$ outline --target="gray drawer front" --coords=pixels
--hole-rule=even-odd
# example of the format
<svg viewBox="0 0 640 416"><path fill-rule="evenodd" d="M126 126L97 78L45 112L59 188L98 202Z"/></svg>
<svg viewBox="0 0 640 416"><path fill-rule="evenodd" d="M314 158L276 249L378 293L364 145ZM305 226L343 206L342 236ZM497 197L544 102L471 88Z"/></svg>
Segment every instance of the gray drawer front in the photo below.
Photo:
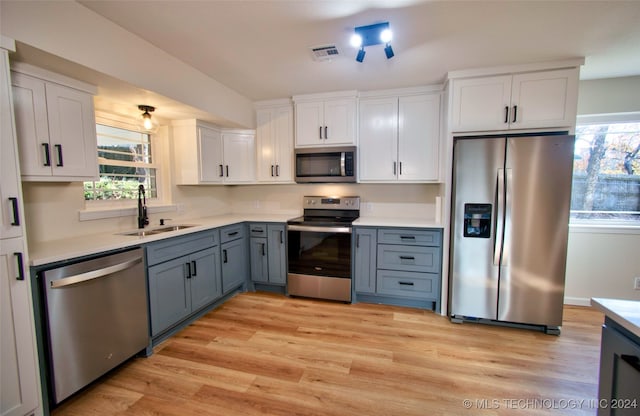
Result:
<svg viewBox="0 0 640 416"><path fill-rule="evenodd" d="M427 247L399 245L377 244L377 269L386 269L408 271L438 273L440 272L440 249L437 247Z"/></svg>
<svg viewBox="0 0 640 416"><path fill-rule="evenodd" d="M378 229L378 244L396 244L411 245L434 246L441 246L442 242L441 234L442 236L441 230L427 230L390 228L388 229Z"/></svg>
<svg viewBox="0 0 640 416"><path fill-rule="evenodd" d="M250 237L267 237L267 224L265 223L250 223L249 226L249 231Z"/></svg>
<svg viewBox="0 0 640 416"><path fill-rule="evenodd" d="M224 227L220 229L220 237L221 243L223 243L245 237L246 232L246 228L244 223L236 224Z"/></svg>
<svg viewBox="0 0 640 416"><path fill-rule="evenodd" d="M377 275L377 293L380 294L409 298L430 299L435 299L439 294L439 276L434 274L397 271L378 270Z"/></svg>
<svg viewBox="0 0 640 416"><path fill-rule="evenodd" d="M201 232L178 237L171 238L146 245L147 261L147 265L149 266L166 261L210 247L214 246L218 244L218 235L217 230L209 230Z"/></svg>

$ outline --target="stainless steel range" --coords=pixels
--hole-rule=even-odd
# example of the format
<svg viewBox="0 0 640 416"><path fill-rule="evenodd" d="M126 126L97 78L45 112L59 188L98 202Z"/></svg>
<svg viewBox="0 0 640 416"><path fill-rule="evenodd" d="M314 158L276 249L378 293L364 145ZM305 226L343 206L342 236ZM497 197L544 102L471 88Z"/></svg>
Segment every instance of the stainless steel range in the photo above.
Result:
<svg viewBox="0 0 640 416"><path fill-rule="evenodd" d="M352 222L359 217L360 198L356 196L339 197L305 196L303 200L304 216L288 221L288 291L290 295L351 302L351 274L352 270L351 245Z"/></svg>

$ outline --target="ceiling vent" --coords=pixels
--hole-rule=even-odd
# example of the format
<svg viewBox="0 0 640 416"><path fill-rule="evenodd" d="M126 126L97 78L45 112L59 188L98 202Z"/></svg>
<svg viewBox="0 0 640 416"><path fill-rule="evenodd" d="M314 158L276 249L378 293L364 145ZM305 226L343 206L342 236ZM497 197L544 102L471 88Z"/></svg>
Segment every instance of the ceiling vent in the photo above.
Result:
<svg viewBox="0 0 640 416"><path fill-rule="evenodd" d="M329 61L339 56L339 51L335 45L324 45L322 46L312 47L311 50L314 61Z"/></svg>

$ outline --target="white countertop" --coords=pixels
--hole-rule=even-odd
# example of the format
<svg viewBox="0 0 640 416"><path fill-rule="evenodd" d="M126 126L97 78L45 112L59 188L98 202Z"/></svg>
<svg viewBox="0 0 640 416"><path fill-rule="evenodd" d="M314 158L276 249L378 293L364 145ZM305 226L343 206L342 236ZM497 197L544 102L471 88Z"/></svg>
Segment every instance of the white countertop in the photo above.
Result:
<svg viewBox="0 0 640 416"><path fill-rule="evenodd" d="M180 230L151 235L142 237L122 235L122 233L130 231L137 231L137 229L123 230L112 233L102 233L29 244L29 265L38 266L113 250L136 246L164 239L242 222L273 222L284 223L298 215L284 214L227 214L223 215L193 219L174 223L169 223L165 226L179 225L193 225L195 226ZM352 225L359 226L429 228L443 228L442 224L436 223L432 220L427 220L419 218L400 218L364 216L355 221ZM149 226L145 230L152 230L162 226Z"/></svg>
<svg viewBox="0 0 640 416"><path fill-rule="evenodd" d="M421 218L402 217L400 212L398 217L386 217L364 216L360 216L357 220L353 222L354 226L396 227L423 228L444 228L443 224L434 222L436 220L429 220Z"/></svg>
<svg viewBox="0 0 640 416"><path fill-rule="evenodd" d="M247 221L252 222L275 222L284 223L296 216L277 214L229 214L188 220L178 223L170 223L165 226L188 224L195 226L180 230L151 235L142 237L121 235L122 232L137 231L136 229L118 231L114 233L103 233L50 241L39 243L29 244L29 261L31 266L38 266L74 258L92 255L97 253L125 248L173 237ZM150 226L145 230L152 230L162 226Z"/></svg>
<svg viewBox="0 0 640 416"><path fill-rule="evenodd" d="M614 299L596 298L591 298L591 305L601 311L608 317L635 335L640 337L640 301Z"/></svg>

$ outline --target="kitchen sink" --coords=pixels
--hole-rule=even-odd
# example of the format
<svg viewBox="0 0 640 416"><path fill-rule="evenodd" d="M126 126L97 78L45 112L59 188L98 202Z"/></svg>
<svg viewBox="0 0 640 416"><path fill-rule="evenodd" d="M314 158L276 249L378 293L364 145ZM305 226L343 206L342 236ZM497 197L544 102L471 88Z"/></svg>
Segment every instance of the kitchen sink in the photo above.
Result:
<svg viewBox="0 0 640 416"><path fill-rule="evenodd" d="M143 237L167 232L176 231L188 228L194 227L196 225L173 225L171 226L166 226L158 228L145 230L146 229L137 230L128 232L118 233L119 235Z"/></svg>

